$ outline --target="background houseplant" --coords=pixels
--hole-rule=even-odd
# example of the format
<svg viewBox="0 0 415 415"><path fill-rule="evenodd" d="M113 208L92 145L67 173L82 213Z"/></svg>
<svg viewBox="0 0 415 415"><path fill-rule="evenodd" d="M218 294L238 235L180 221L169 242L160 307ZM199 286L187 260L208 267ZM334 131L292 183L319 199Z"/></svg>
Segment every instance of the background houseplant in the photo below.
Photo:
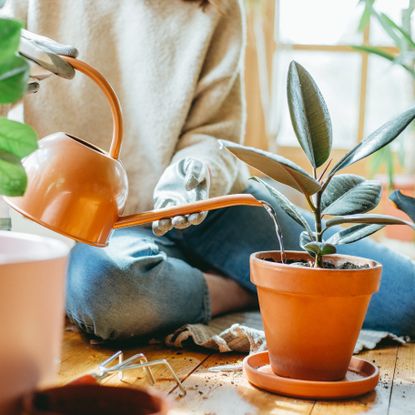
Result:
<svg viewBox="0 0 415 415"><path fill-rule="evenodd" d="M372 17L379 25L385 34L395 46L397 53L393 53L378 47L367 45L358 45L352 46L357 50L361 51L388 61L400 67L410 75L410 88L414 97L415 95L415 41L412 36L412 18L415 8L415 0L409 0L408 7L401 10L401 18L400 22L396 22L386 14L379 11L376 7L376 0L360 0L365 5L359 24L359 30L363 32L369 24ZM374 171L378 171L383 164L388 174L389 187L393 187L395 177L394 168L394 164L395 160L400 161L406 174L415 174L415 168L414 151L407 150L415 148L412 138L413 134L407 137L406 142L401 144L401 149L396 158L394 152L389 146L385 148L373 157L372 162L372 167Z"/></svg>
<svg viewBox="0 0 415 415"><path fill-rule="evenodd" d="M224 142L225 147L239 158L276 181L294 188L302 193L314 217L314 228L310 225L301 211L276 189L272 182L254 178L265 186L280 207L294 220L304 228L299 242L307 253L289 252L266 252L254 254L251 258L251 278L257 286L260 304L272 367L275 372L284 376L321 380L335 380L343 377L347 369L358 334L363 322L371 294L378 290L381 266L373 261L337 255L325 257L336 252L336 245L352 243L370 235L387 225L403 224L414 227L412 223L390 216L367 213L380 202L381 184L352 174L336 174L341 170L374 153L393 141L410 123L415 117L415 106L382 126L351 150L333 166L330 157L332 138L332 130L329 112L321 93L309 73L298 63L292 62L289 69L287 90L291 119L297 138L311 165L311 174L283 157L250 147ZM351 224L349 228L339 230L327 239L324 233L333 226L341 224Z"/></svg>
<svg viewBox="0 0 415 415"><path fill-rule="evenodd" d="M38 382L49 382L57 371L59 361L64 312L64 287L66 260L68 249L63 243L50 239L0 230L0 311L2 332L0 346L0 364L2 368L0 376L0 413L12 414L19 411L19 397L26 391L34 388ZM20 160L37 148L37 136L33 129L28 125L0 117L0 195L16 196L23 195L28 180ZM2 113L6 113L8 106L20 100L27 90L29 75L29 65L17 52L20 40L21 23L11 19L0 19L0 106ZM9 227L8 218L5 227ZM0 1L1 7L5 1Z"/></svg>
<svg viewBox="0 0 415 415"><path fill-rule="evenodd" d="M364 6L358 29L363 32L369 25L371 21L375 22L395 47L396 52L369 45L355 45L355 49L390 62L399 67L408 74L408 88L415 98L415 40L412 34L412 18L415 8L415 0L409 0L407 7L400 10L400 19L396 21L386 14L381 12L377 7L376 0L361 0ZM409 133L401 138L397 151L390 146L385 147L374 156L371 161L371 168L372 174L377 174L383 167L387 173L384 182L388 184L389 189L398 188L408 195L415 195L415 130L413 126ZM393 239L399 239L405 241L414 241L414 235L409 229L400 226L386 229L386 236ZM381 203L382 211L389 214L398 215L402 218L407 218L407 216L396 210L388 199L388 189L385 189ZM396 175L396 165L400 166L401 174Z"/></svg>

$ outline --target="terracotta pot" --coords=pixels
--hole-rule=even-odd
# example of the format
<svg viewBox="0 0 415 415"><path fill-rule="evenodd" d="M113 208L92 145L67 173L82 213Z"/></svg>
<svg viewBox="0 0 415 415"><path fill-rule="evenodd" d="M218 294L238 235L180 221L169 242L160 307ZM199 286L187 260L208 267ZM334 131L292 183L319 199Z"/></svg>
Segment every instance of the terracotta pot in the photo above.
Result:
<svg viewBox="0 0 415 415"><path fill-rule="evenodd" d="M158 392L145 388L129 388L111 387L95 385L69 385L61 387L54 388L39 392L32 395L26 404L26 412L31 415L165 415L168 411L168 407L167 400Z"/></svg>
<svg viewBox="0 0 415 415"><path fill-rule="evenodd" d="M371 295L379 289L382 265L369 259L338 255L327 255L324 260L337 264L349 261L357 265L369 264L370 268L349 270L308 268L268 261L264 259L280 260L280 253L276 251L253 253L250 258L251 270L251 280L257 287L260 306L272 369L277 375L299 379L332 381L343 379L347 371L357 339L365 317ZM309 260L308 253L291 251L286 253L287 260Z"/></svg>
<svg viewBox="0 0 415 415"><path fill-rule="evenodd" d="M25 392L33 390L36 386L53 382L59 367L64 318L64 304L66 261L69 248L62 242L49 238L10 232L0 231L0 325L1 329L0 346L0 413L14 413L10 408L7 412L1 412L3 408L17 407L19 399Z"/></svg>

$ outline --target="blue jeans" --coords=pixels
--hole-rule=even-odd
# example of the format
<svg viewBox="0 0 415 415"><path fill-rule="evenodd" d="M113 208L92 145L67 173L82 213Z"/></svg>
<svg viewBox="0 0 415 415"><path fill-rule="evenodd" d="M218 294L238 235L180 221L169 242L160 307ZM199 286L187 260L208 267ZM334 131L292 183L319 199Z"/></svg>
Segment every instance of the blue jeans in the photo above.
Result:
<svg viewBox="0 0 415 415"><path fill-rule="evenodd" d="M67 310L69 317L85 331L98 337L109 340L149 335L174 329L186 323L207 323L210 318L209 297L203 271L214 270L236 281L248 290L255 292L255 286L249 281L249 255L256 251L278 249L274 226L264 209L255 207L239 206L210 212L203 224L180 231L172 231L163 237L155 237L149 228L139 227L115 230L108 248L98 248L78 243L71 252L67 288ZM365 321L366 328L390 331L397 334L415 336L415 262L369 239L339 247L339 253L368 257L383 263L382 285L379 292L373 296ZM298 238L302 228L282 211L264 189L255 183L247 191L259 199L267 201L273 205L278 215L286 249L299 249Z"/></svg>

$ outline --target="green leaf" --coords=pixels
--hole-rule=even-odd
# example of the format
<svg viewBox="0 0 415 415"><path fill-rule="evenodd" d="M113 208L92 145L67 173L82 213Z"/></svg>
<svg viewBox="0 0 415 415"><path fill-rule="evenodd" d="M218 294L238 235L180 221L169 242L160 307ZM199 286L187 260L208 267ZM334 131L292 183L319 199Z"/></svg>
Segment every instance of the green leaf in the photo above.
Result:
<svg viewBox="0 0 415 415"><path fill-rule="evenodd" d="M374 233L383 228L384 228L384 225L372 224L367 225L365 224L358 224L342 230L332 235L326 242L333 245L339 245L352 243L369 236Z"/></svg>
<svg viewBox="0 0 415 415"><path fill-rule="evenodd" d="M9 153L5 152L0 152L0 194L7 196L19 196L23 195L26 188L27 182L27 177L24 169L19 158Z"/></svg>
<svg viewBox="0 0 415 415"><path fill-rule="evenodd" d="M415 48L415 43L409 33L397 24L389 17L386 14L382 13L379 16L379 20L382 25L389 35L395 40L397 39L392 35L388 29L390 29L393 31L398 32L401 36L401 38L397 38L401 40L400 41L404 40L410 47ZM403 45L398 41L399 42L395 42L399 48ZM395 35L396 37L396 32Z"/></svg>
<svg viewBox="0 0 415 415"><path fill-rule="evenodd" d="M317 256L315 255L321 256L336 253L336 248L335 246L328 243L322 242L313 241L305 245L304 248L311 256Z"/></svg>
<svg viewBox="0 0 415 415"><path fill-rule="evenodd" d="M369 24L371 15L373 10L373 5L375 1L376 0L361 0L360 3L365 3L365 7L359 22L358 29L362 33L368 24Z"/></svg>
<svg viewBox="0 0 415 415"><path fill-rule="evenodd" d="M33 128L26 124L24 124L4 118L0 118L0 151L5 151L14 155L19 158L23 158L33 152L37 147L37 135Z"/></svg>
<svg viewBox="0 0 415 415"><path fill-rule="evenodd" d="M352 48L359 51L364 52L384 58L390 61L395 64L399 64L402 67L407 71L415 78L415 70L413 69L409 66L400 62L398 58L400 56L396 56L389 53L380 48L375 47L371 46L361 45L352 45Z"/></svg>
<svg viewBox="0 0 415 415"><path fill-rule="evenodd" d="M306 229L311 238L313 234L308 223L305 218L297 207L291 202L280 192L271 185L263 180L257 177L252 177L251 179L256 181L262 184L276 200L278 204L288 215L305 229Z"/></svg>
<svg viewBox="0 0 415 415"><path fill-rule="evenodd" d="M405 213L415 222L415 198L402 194L400 191L394 191L389 197L390 200L395 204L397 208L401 210Z"/></svg>
<svg viewBox="0 0 415 415"><path fill-rule="evenodd" d="M397 34L396 28L396 24L389 18L383 13L374 12L374 15L379 23L382 27L386 34L388 35L398 48L402 48L403 44L403 40L401 34L398 32Z"/></svg>
<svg viewBox="0 0 415 415"><path fill-rule="evenodd" d="M307 157L314 168L318 167L326 162L330 154L332 142L332 130L331 121L328 109L323 97L316 83L306 69L296 62L292 61L289 68L287 87L288 102L292 124L298 140Z"/></svg>
<svg viewBox="0 0 415 415"><path fill-rule="evenodd" d="M287 185L301 192L306 195L310 195L314 194L321 189L321 185L303 169L292 162L278 155L251 147L244 146L224 140L220 140L221 144L237 157L246 163L257 169L266 175L279 182Z"/></svg>
<svg viewBox="0 0 415 415"><path fill-rule="evenodd" d="M364 45L352 45L352 48L359 51L364 52L382 57L392 62L395 62L396 56L391 54L380 48L372 46Z"/></svg>
<svg viewBox="0 0 415 415"><path fill-rule="evenodd" d="M334 166L330 173L329 177L331 177L338 171L357 162L358 161L374 153L391 142L412 122L415 117L415 107L411 108L383 125L352 149Z"/></svg>
<svg viewBox="0 0 415 415"><path fill-rule="evenodd" d="M12 103L18 101L24 94L26 90L29 74L29 66L25 59L19 56L15 56L3 62L0 62L0 104Z"/></svg>
<svg viewBox="0 0 415 415"><path fill-rule="evenodd" d="M333 177L326 189L324 190L321 201L322 214L333 215L344 215L362 213L369 211L376 207L380 201L381 195L381 186L379 182L370 180L366 180L362 177L350 174L342 174Z"/></svg>
<svg viewBox="0 0 415 415"><path fill-rule="evenodd" d="M4 60L8 59L15 55L18 49L20 40L20 33L22 25L19 21L14 20L10 19L6 19L0 18L0 63Z"/></svg>
<svg viewBox="0 0 415 415"><path fill-rule="evenodd" d="M300 247L305 250L305 245L307 245L307 244L315 241L315 239L311 237L309 233L305 231L302 231L300 235L300 241L299 239L300 245Z"/></svg>
<svg viewBox="0 0 415 415"><path fill-rule="evenodd" d="M339 216L335 218L326 221L326 229L332 226L341 224L352 223L367 224L390 225L407 225L415 229L415 224L409 222L392 216L387 215L371 214L360 214L362 215Z"/></svg>

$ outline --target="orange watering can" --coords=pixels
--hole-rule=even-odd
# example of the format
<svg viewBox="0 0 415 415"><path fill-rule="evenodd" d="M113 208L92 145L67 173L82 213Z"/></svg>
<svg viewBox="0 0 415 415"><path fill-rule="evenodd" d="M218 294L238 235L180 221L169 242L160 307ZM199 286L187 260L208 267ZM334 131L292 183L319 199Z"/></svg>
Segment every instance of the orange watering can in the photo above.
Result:
<svg viewBox="0 0 415 415"><path fill-rule="evenodd" d="M126 172L118 159L122 141L123 127L121 108L117 97L111 86L99 72L84 62L70 57L62 57L76 69L90 77L104 92L110 103L113 117L113 133L110 151L106 152L81 139L62 132L52 134L40 140L38 149L22 161L28 176L28 186L23 197L5 197L6 202L17 211L32 220L54 231L81 242L102 247L107 245L112 229L140 225L165 218L239 205L264 206L250 194L237 194L213 198L171 208L149 211L127 216L121 216L128 195L128 184Z"/></svg>

